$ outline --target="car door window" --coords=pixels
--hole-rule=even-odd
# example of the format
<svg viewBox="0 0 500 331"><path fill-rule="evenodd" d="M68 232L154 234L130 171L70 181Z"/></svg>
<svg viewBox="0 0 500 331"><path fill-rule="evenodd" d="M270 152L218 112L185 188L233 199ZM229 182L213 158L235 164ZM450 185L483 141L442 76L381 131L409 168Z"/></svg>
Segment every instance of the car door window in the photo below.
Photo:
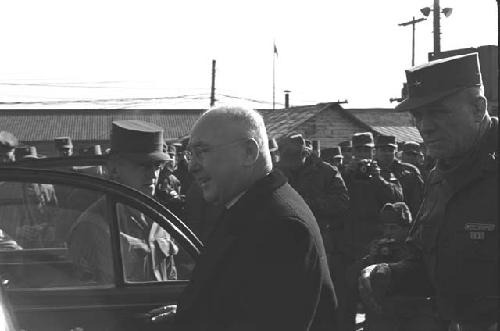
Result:
<svg viewBox="0 0 500 331"><path fill-rule="evenodd" d="M120 232L120 248L124 279L128 283L164 281L189 280L191 272L194 267L194 260L180 243L176 241L168 231L138 210L130 206L120 203L116 203L116 211Z"/></svg>
<svg viewBox="0 0 500 331"><path fill-rule="evenodd" d="M77 286L113 285L113 259L109 240L99 239L99 235L108 232L106 221L102 215L102 210L93 206L105 197L101 192L64 185L57 185L35 182L2 181L0 185L0 273L2 278L8 280L10 288L43 288ZM98 270L97 266L103 266L102 270ZM88 238L95 238L91 242Z"/></svg>

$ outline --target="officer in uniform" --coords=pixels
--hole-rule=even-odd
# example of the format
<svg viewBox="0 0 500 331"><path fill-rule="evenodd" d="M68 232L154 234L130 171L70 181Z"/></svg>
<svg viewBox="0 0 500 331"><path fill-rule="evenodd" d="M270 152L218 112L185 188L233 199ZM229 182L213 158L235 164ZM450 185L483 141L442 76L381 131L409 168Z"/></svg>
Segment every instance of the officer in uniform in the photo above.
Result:
<svg viewBox="0 0 500 331"><path fill-rule="evenodd" d="M396 150L397 148L395 136L379 135L376 140L376 158L381 169L382 176L387 179L393 174L400 183L402 187L404 200L409 207L413 217L415 217L421 204L424 184L422 177L418 168L414 165L402 162L396 159Z"/></svg>
<svg viewBox="0 0 500 331"><path fill-rule="evenodd" d="M58 137L54 138L55 147L57 152L60 157L68 157L73 155L73 146L71 138L67 136L63 136L65 137Z"/></svg>
<svg viewBox="0 0 500 331"><path fill-rule="evenodd" d="M112 122L111 141L111 149L107 163L110 178L135 189L149 196L154 196L160 170L169 157L163 152L163 129L153 124L137 120L122 120ZM120 233L121 251L123 259L125 281L149 281L171 279L177 277L170 273L174 255L178 253L178 248L173 242L169 234L155 223L138 211L126 205L118 204L117 210ZM109 215L105 197L98 200L86 209L69 231L68 240L69 255L77 266L78 273L82 280L89 280L99 283L111 283L114 278L113 271L110 225L111 215Z"/></svg>
<svg viewBox="0 0 500 331"><path fill-rule="evenodd" d="M344 156L343 162L344 166L347 166L352 160L352 144L351 140L347 140L339 143L338 147L340 147L342 155Z"/></svg>
<svg viewBox="0 0 500 331"><path fill-rule="evenodd" d="M497 159L498 119L488 115L477 52L430 62L406 71L409 90L409 97L396 107L396 111L410 111L426 145L428 154L438 160L429 176L423 203L409 234L408 243L411 256L396 263L370 265L361 272L359 286L367 304L374 307L380 306L373 293L397 294L401 295L413 292L435 296L440 317L449 324L449 330L498 330L499 297L498 292L498 166Z"/></svg>

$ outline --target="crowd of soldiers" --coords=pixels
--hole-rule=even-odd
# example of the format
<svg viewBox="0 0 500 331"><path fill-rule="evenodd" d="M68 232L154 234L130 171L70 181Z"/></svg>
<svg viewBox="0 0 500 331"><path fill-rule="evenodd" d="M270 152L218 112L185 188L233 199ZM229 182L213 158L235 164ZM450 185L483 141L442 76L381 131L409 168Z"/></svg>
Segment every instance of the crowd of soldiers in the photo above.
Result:
<svg viewBox="0 0 500 331"><path fill-rule="evenodd" d="M374 135L370 132L360 132L335 147L321 149L319 141L295 132L268 142L273 166L300 195L314 215L321 235L338 302L336 322L339 330L354 330L361 300L365 303L364 309L369 330L441 330L446 323L456 320L459 313L457 302L465 306L470 303L456 299L444 304L446 308L453 306L458 310L450 312L447 322L440 319L435 311L443 312L442 304L429 299L426 291L408 296L385 298L382 292L378 298L377 288L388 288L388 276L402 283L406 282L407 272L412 275L415 284L420 284L425 277L425 266L437 264L434 259L437 255L446 253L449 260L456 259L447 250L449 241L435 242L439 236L453 235L458 230L439 232L436 223L448 211L441 209L461 187L450 187L438 177L440 166L445 177L448 170L468 166L456 149L453 159L444 154L443 160L457 160L458 164L437 163L426 151L426 146L413 141L400 142L392 135ZM155 197L180 217L204 242L209 239L217 222L228 206L207 201L202 183L192 177L191 160L194 153L188 138L174 144L163 144L162 163L153 192ZM450 60L450 67L435 65L414 70L419 74L429 69L430 75L417 78L434 85L434 71L444 70L451 75L455 67L467 65L470 72L448 84L446 88L456 92L454 85L461 84L472 91L479 86L477 57L468 56ZM426 142L430 142L434 151L442 152L436 142L434 125L440 124L437 110L420 109L421 104L414 104L410 109ZM452 206L457 210L462 208L471 223L466 223L464 229L471 232L470 239L484 241L486 231L496 228L475 221L469 212L488 209L486 205L471 205L478 199L469 197L460 205ZM1 132L0 143L2 162L10 162L18 158L38 157L33 146L16 148L17 140L9 133ZM490 138L496 128L497 118L489 119L482 96L475 96L478 119L474 122L490 124L485 140ZM72 146L70 137L61 137L54 140L61 156L68 157L72 155ZM495 146L484 146L488 159L484 161L484 173L495 159ZM431 277L456 269L452 267L429 271ZM436 282L428 287L447 288L442 279L430 279ZM472 254L485 253L481 245L470 246ZM474 255L472 260L479 270L487 267ZM424 93L427 103L433 89L411 93ZM409 233L416 245L404 244ZM439 299L449 299L449 293L438 292ZM478 192L489 185L479 181ZM460 185L471 184L459 182L465 172L454 180ZM493 199L497 192L492 192L484 199ZM378 286L366 290L371 281ZM475 280L474 275L466 274L468 280ZM419 80L413 89L422 88ZM433 188L424 195L424 187ZM97 153L98 147L87 149ZM99 175L112 177L104 171ZM464 118L463 123L471 122L469 118ZM370 304L375 298L378 304ZM436 98L448 96L439 94ZM466 216L454 214L458 218Z"/></svg>

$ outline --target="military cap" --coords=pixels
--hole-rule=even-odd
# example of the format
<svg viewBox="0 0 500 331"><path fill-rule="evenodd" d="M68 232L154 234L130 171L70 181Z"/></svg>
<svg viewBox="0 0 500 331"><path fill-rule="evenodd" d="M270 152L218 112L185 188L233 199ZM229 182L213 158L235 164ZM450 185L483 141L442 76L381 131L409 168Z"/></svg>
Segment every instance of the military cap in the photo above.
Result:
<svg viewBox="0 0 500 331"><path fill-rule="evenodd" d="M419 143L412 141L407 141L409 142L405 142L402 147L402 151L405 153L415 154L416 155L421 153Z"/></svg>
<svg viewBox="0 0 500 331"><path fill-rule="evenodd" d="M388 223L397 224L402 226L406 226L410 225L412 221L412 217L408 206L403 202L396 202L394 203L386 203L382 208L379 213L379 218L382 223Z"/></svg>
<svg viewBox="0 0 500 331"><path fill-rule="evenodd" d="M119 155L135 161L166 161L170 159L167 154L163 152L163 147L164 141L162 128L151 123L138 120L120 120L112 122L110 155Z"/></svg>
<svg viewBox="0 0 500 331"><path fill-rule="evenodd" d="M102 155L101 145L93 145L93 146L83 147L79 149L79 154L82 155Z"/></svg>
<svg viewBox="0 0 500 331"><path fill-rule="evenodd" d="M58 137L54 138L54 141L57 149L66 149L73 148L73 146L72 141L70 137L64 136L66 137Z"/></svg>
<svg viewBox="0 0 500 331"><path fill-rule="evenodd" d="M321 157L323 160L327 160L335 158L344 158L344 157L341 152L341 148L339 147L329 147L331 148L326 148L321 150Z"/></svg>
<svg viewBox="0 0 500 331"><path fill-rule="evenodd" d="M376 147L389 146L391 146L395 148L397 147L396 141L396 137L391 135L378 135L376 139Z"/></svg>
<svg viewBox="0 0 500 331"><path fill-rule="evenodd" d="M482 81L479 63L478 53L472 53L464 55L459 55L429 62L425 64L406 70L406 75L408 87L408 97L395 107L397 111L406 111L418 108L438 101L462 89L470 87L477 87L482 85Z"/></svg>
<svg viewBox="0 0 500 331"><path fill-rule="evenodd" d="M16 147L14 151L14 155L16 160L29 159L37 159L38 157L37 151L35 146L19 146L21 147Z"/></svg>
<svg viewBox="0 0 500 331"><path fill-rule="evenodd" d="M18 144L19 143L17 138L11 133L6 131L0 131L0 150L6 151L10 151L14 149Z"/></svg>
<svg viewBox="0 0 500 331"><path fill-rule="evenodd" d="M303 148L307 147L306 146L306 141L300 133L293 133L286 136L282 139L281 139L279 144L278 145L279 149L281 149L286 146L292 145L293 146L297 146Z"/></svg>
<svg viewBox="0 0 500 331"><path fill-rule="evenodd" d="M269 150L270 152L274 152L278 150L278 146L277 142L275 138L270 138L268 142L269 146Z"/></svg>
<svg viewBox="0 0 500 331"><path fill-rule="evenodd" d="M342 152L349 151L353 150L352 149L352 141L350 140L344 140L346 141L341 141L338 145L340 148Z"/></svg>
<svg viewBox="0 0 500 331"><path fill-rule="evenodd" d="M352 146L355 147L359 147L363 146L374 147L374 143L373 136L371 132L365 132L361 133L357 133L353 135L352 140Z"/></svg>

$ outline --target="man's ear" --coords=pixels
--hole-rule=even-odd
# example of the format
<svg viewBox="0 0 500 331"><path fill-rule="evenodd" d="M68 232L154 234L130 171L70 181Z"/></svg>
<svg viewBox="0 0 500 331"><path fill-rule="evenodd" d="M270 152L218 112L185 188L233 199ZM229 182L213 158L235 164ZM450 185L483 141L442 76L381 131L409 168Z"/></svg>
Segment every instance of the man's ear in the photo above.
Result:
<svg viewBox="0 0 500 331"><path fill-rule="evenodd" d="M257 160L259 156L260 150L259 146L257 142L254 138L250 138L245 144L245 157L246 155L244 162L245 165L253 165Z"/></svg>
<svg viewBox="0 0 500 331"><path fill-rule="evenodd" d="M474 120L474 121L478 123L482 121L487 111L487 102L485 97L483 96L477 96L474 101L473 108L474 114L473 112Z"/></svg>

